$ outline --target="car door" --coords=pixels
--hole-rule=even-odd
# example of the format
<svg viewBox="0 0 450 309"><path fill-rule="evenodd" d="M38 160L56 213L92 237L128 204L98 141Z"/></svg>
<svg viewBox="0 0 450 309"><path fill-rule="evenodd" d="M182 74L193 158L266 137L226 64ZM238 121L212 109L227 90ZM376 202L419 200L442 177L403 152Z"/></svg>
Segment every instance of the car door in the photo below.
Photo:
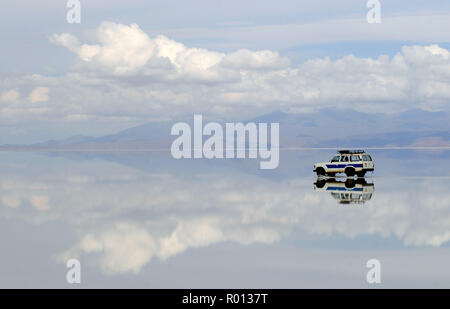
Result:
<svg viewBox="0 0 450 309"><path fill-rule="evenodd" d="M335 155L330 161L331 162L326 164L326 165L328 169L328 172L339 172L339 167L341 163L340 164L341 157L339 155Z"/></svg>
<svg viewBox="0 0 450 309"><path fill-rule="evenodd" d="M356 169L363 168L363 163L360 155L359 154L355 154L350 156L351 166L352 166Z"/></svg>
<svg viewBox="0 0 450 309"><path fill-rule="evenodd" d="M348 155L342 155L341 158L339 168L339 172L344 172L345 168L349 163L350 159L350 156Z"/></svg>

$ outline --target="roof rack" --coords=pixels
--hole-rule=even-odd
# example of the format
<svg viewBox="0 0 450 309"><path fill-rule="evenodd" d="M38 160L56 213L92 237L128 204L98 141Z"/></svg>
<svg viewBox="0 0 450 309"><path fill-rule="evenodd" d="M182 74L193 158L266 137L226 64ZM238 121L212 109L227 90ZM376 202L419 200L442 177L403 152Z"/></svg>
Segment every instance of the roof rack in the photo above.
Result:
<svg viewBox="0 0 450 309"><path fill-rule="evenodd" d="M341 154L358 154L365 153L365 151L363 150L338 150L338 153Z"/></svg>

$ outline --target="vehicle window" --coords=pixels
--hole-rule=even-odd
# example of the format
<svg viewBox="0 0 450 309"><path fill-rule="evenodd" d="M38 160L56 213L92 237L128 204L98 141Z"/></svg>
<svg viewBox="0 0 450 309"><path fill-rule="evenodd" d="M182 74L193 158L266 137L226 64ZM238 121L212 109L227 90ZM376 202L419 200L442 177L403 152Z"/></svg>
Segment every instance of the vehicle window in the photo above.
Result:
<svg viewBox="0 0 450 309"><path fill-rule="evenodd" d="M346 155L341 157L341 162L348 162L349 160L349 156Z"/></svg>
<svg viewBox="0 0 450 309"><path fill-rule="evenodd" d="M341 157L338 156L336 156L332 158L331 162L339 162L339 158Z"/></svg>
<svg viewBox="0 0 450 309"><path fill-rule="evenodd" d="M363 161L372 161L372 159L370 155L363 155Z"/></svg>
<svg viewBox="0 0 450 309"><path fill-rule="evenodd" d="M353 162L358 161L360 161L360 157L357 155L352 155L351 158L352 163Z"/></svg>

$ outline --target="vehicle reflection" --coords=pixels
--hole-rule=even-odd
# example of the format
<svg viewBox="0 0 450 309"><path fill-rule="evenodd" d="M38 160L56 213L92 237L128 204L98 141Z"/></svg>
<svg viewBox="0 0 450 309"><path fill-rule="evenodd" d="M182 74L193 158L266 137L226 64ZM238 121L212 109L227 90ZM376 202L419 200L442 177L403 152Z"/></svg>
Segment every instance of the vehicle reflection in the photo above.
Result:
<svg viewBox="0 0 450 309"><path fill-rule="evenodd" d="M368 183L365 178L359 178L355 179L351 178L340 179L332 178L318 178L314 184L314 190L330 192L332 197L337 200L341 204L362 204L371 199L373 195L374 191L374 182Z"/></svg>

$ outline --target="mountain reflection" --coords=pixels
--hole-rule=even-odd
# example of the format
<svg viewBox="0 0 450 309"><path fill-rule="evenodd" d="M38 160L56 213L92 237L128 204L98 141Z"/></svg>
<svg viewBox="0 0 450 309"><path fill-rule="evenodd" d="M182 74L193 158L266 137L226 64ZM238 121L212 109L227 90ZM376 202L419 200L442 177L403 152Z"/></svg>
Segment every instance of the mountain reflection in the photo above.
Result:
<svg viewBox="0 0 450 309"><path fill-rule="evenodd" d="M372 182L368 183L365 178L359 178L355 179L351 178L338 179L334 178L318 178L314 184L314 189L318 191L325 191L331 193L331 196L335 199L341 204L362 204L370 200L374 193L374 183Z"/></svg>
<svg viewBox="0 0 450 309"><path fill-rule="evenodd" d="M77 235L77 242L67 246L67 250L58 255L58 261L63 262L69 258L84 256L89 257L106 273L137 273L154 258L166 260L187 250L225 242L231 242L246 245L257 243L270 244L281 241L289 235L303 240L317 235L327 237L338 235L351 239L361 235L374 235L379 237L399 239L404 245L423 246L441 246L450 239L450 196L448 178L384 178L377 181L377 193L374 195L374 184L361 180L346 183L335 179L320 180L315 183L316 190L311 190L311 174L272 178L246 173L244 169L230 169L228 165L211 169L207 167L191 169L187 163L185 169L174 168L169 162L165 165L165 170L145 171L115 163L99 160L70 161L65 159L34 156L28 160L25 155L16 158L12 154L1 167L0 192L0 218L42 224L59 221L70 227ZM320 191L329 191L333 197L342 203L365 202L364 207L337 207L334 199Z"/></svg>

